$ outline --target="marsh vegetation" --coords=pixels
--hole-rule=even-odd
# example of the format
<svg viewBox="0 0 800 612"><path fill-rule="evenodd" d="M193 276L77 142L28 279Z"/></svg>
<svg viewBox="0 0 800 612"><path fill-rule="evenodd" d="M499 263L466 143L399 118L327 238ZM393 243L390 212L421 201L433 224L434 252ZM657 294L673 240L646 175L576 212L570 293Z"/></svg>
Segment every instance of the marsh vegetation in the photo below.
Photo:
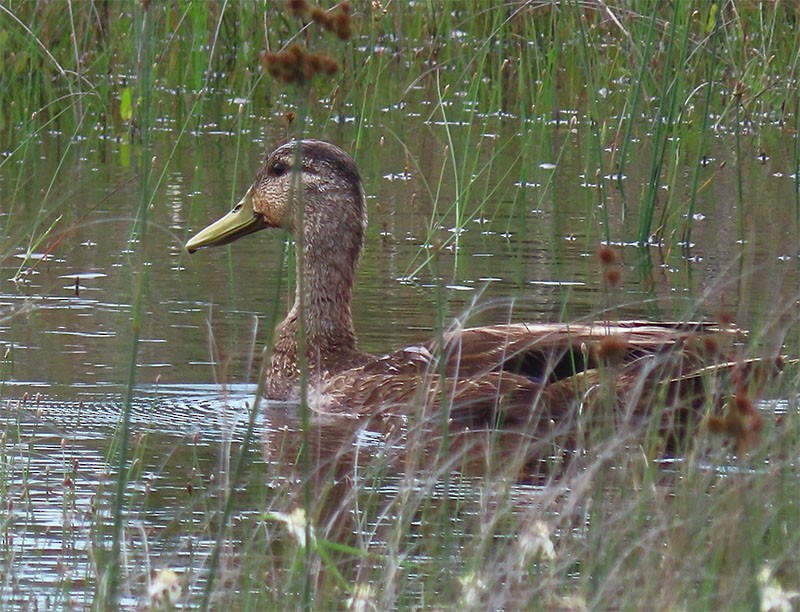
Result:
<svg viewBox="0 0 800 612"><path fill-rule="evenodd" d="M800 605L800 423L796 364L768 383L757 407L765 419L760 442L745 454L700 431L681 453L665 456L655 431L633 436L610 425L591 430L567 462L557 455L535 474L525 468L523 438L493 431L450 440L442 424L421 426L304 418L298 405L261 401L256 390L275 323L283 317L294 280L292 243L277 231L190 259L183 247L188 237L239 201L268 150L295 135L332 141L354 155L364 181L370 220L353 305L362 349L379 354L442 333L455 320L471 324L632 319L732 321L750 332L741 349L748 356L800 355L797 305L800 294L799 13L793 3L450 1L330 3L316 19L305 2L4 2L0 5L0 493L0 605L34 608L189 607L245 609L462 607L470 609L793 609ZM317 65L317 76L283 64L286 54ZM598 253L613 249L613 274Z"/></svg>

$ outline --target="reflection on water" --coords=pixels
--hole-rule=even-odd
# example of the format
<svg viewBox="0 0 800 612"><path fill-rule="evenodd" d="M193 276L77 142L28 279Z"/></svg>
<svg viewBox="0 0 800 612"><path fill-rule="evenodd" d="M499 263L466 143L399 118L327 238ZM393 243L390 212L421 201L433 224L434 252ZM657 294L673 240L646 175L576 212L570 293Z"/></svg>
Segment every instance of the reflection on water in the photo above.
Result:
<svg viewBox="0 0 800 612"><path fill-rule="evenodd" d="M246 547L249 528L264 529L265 512L288 512L302 506L307 482L317 515L312 516L319 536L371 550L384 547L387 539L404 522L421 520L412 516L398 517L409 508L423 516L427 508L453 502L462 507L452 526L457 530L468 529L469 508L486 502L485 475L494 468L507 475L508 442L520 435L499 436L491 432L472 432L447 439L451 452L441 459L442 440L437 424L413 427L404 419L314 419L304 438L296 404L268 403L256 411L246 468L236 489L231 538ZM109 553L112 514L113 444L122 410L122 400L64 401L37 394L3 404L3 480L8 498L18 500L8 507L5 521L4 600L50 607L54 591L62 594L64 604L81 607L96 577L98 560ZM235 384L222 395L215 385L158 385L138 388L132 411L133 458L125 555L132 573L127 576L128 592L123 604L134 607L145 590L149 571L164 567L178 568L195 591L203 587L202 573L215 540L215 529L203 527L213 514L222 512L229 477L247 431L255 388ZM528 501L542 489L519 482L512 495ZM305 441L309 448L309 467L300 463L300 445ZM271 524L267 542L280 537L279 528ZM402 503L391 502L402 492Z"/></svg>

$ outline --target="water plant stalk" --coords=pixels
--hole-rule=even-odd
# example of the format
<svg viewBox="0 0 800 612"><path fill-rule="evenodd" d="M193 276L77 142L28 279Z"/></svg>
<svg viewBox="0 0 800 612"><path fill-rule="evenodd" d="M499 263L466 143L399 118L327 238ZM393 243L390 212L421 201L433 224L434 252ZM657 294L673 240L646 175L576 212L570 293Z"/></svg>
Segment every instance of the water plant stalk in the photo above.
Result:
<svg viewBox="0 0 800 612"><path fill-rule="evenodd" d="M148 212L153 194L151 183L152 166L150 129L152 122L152 93L154 86L152 69L154 40L149 7L143 5L141 11L137 13L140 38L139 72L137 78L140 92L139 125L141 143L139 197L139 203L131 237L137 241L133 302L131 310L131 341L128 374L121 417L118 431L119 441L116 471L116 486L113 504L112 552L107 575L103 577L104 591L99 599L100 607L114 607L118 604L119 582L122 565L122 546L127 507L126 492L129 479L128 469L131 428L131 413L135 394L136 374L144 314L144 298L146 285L145 250L148 221Z"/></svg>
<svg viewBox="0 0 800 612"><path fill-rule="evenodd" d="M700 133L700 146L695 160L689 201L682 241L687 254L691 248L691 237L696 204L696 200L700 174L702 170L703 143L708 130L709 118L711 111L711 103L719 58L717 50L720 33L720 11L715 11L714 20L710 35L710 45L709 52L711 56L711 61L702 118Z"/></svg>

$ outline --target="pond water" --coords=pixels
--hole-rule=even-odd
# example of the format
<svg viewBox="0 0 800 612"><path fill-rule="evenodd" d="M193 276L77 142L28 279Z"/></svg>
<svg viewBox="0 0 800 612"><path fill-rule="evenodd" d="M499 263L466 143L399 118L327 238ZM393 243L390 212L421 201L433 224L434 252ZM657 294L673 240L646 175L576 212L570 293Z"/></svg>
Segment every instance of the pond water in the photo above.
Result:
<svg viewBox="0 0 800 612"><path fill-rule="evenodd" d="M228 117L176 142L172 125L154 133L155 175L163 174L152 201L144 242L131 232L140 201L135 145L113 140L74 141L64 134L42 133L23 182L9 166L0 166L0 223L10 218L8 245L0 262L0 342L5 486L15 489L4 527L4 594L21 601L80 606L99 559L86 553L109 537L94 521L108 509L113 483L108 477L133 354L132 304L140 280L144 303L132 404L133 490L126 541L129 572L125 604L136 606L152 570L166 565L186 571L206 565L214 539L197 526L206 521L246 433L269 326L286 311L286 237L277 231L263 232L226 247L189 256L182 247L187 238L229 209L248 186L265 153L282 140L280 123L253 113L244 129L229 130L238 106L229 103ZM308 134L338 143L357 157L368 196L370 224L355 297L356 326L362 347L377 354L430 336L438 321L470 313L469 322L578 320L611 308L615 318L684 319L731 313L740 326L752 328L764 350L777 351L794 320L799 248L790 150L793 142L769 127L744 147L748 155L735 164L731 135L722 134L710 144L694 217L691 249L681 250L674 239L639 247L631 237L640 217L638 196L649 173L647 143L625 171L626 205L615 179L587 176L587 143L575 125L537 119L524 131L513 116L451 123L451 146L441 124L387 107L370 126L311 119ZM254 526L266 507L284 511L289 504L268 501L270 494L297 478L289 466L297 454L299 422L291 407L259 406L245 479L237 494L234 522ZM331 432L319 424L320 458L343 444L368 456L380 453L387 438L360 431ZM620 287L607 289L595 251L608 237L623 258ZM678 168L672 189L687 191L694 168ZM521 483L514 493L528 499L541 491ZM604 182L606 206L601 206L597 180ZM444 245L437 257L428 261L433 243ZM738 204L737 171L742 174L742 205ZM399 481L380 481L385 496Z"/></svg>

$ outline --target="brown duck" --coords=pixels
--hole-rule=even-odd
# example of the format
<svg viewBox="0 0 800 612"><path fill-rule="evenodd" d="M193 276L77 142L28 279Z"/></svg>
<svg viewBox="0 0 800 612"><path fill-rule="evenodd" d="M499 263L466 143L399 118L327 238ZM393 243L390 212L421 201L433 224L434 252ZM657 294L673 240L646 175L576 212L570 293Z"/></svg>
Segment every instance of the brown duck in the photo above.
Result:
<svg viewBox="0 0 800 612"><path fill-rule="evenodd" d="M287 228L297 243L297 270L302 270L303 300L298 286L294 305L278 328L265 395L271 399L291 400L299 397L298 325L301 312L305 314L309 405L317 412L355 417L372 414L433 415L440 420L443 407L449 410L447 422L464 427L514 425L535 433L573 427L579 415L612 416L613 422L640 423L656 420L661 431L671 437L704 421L712 429L733 436L741 446L751 444L761 428L761 417L752 404L767 378L781 367L780 360L738 359L740 333L736 328L703 323L600 322L588 324L514 324L450 329L443 338L381 356L365 354L358 349L351 308L355 274L363 243L367 220L365 196L356 164L350 156L334 145L313 139L284 143L268 156L251 187L233 210L192 238L185 246L190 253L207 246L221 246L263 228Z"/></svg>

